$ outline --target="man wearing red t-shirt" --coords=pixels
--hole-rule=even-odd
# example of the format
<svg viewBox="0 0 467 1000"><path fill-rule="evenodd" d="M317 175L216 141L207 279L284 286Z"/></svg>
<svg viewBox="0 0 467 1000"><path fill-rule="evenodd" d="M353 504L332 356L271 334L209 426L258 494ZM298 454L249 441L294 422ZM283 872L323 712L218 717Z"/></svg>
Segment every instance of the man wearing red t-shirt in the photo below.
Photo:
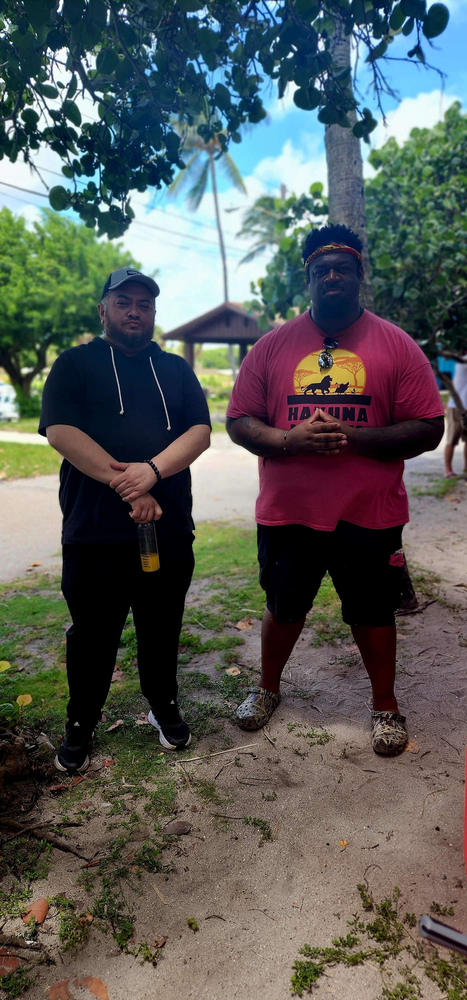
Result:
<svg viewBox="0 0 467 1000"><path fill-rule="evenodd" d="M391 756L404 750L408 732L394 693L396 642L394 614L400 599L401 532L408 519L407 495L402 479L404 460L436 448L443 434L443 407L429 361L411 338L400 329L359 306L359 288L363 275L360 237L341 225L311 231L302 251L312 308L263 337L249 352L242 365L227 412L227 429L233 441L259 456L260 488L256 509L260 581L268 599L262 627L262 671L260 681L237 711L237 723L246 730L259 729L268 721L280 700L280 676L302 629L325 572L329 571L342 603L343 620L350 625L371 682L373 698L372 745L375 752Z"/></svg>

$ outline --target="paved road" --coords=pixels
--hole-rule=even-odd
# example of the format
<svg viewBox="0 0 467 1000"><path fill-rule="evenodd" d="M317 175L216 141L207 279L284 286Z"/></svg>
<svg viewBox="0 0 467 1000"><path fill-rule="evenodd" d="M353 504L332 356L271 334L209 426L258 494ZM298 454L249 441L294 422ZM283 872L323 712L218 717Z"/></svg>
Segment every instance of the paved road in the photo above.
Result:
<svg viewBox="0 0 467 1000"><path fill-rule="evenodd" d="M32 562L41 562L43 570L58 570L60 566L60 539L61 517L58 505L58 475L0 482L0 583L23 575ZM258 479L256 458L244 450L233 445L226 434L213 434L211 448L200 457L193 467L194 521L215 520L237 521L250 526L254 526L254 505L257 492ZM408 486L418 484L420 473L442 475L442 445L437 450L407 462L406 481ZM0 440L14 437L41 439L34 435L15 435L11 432L0 432Z"/></svg>

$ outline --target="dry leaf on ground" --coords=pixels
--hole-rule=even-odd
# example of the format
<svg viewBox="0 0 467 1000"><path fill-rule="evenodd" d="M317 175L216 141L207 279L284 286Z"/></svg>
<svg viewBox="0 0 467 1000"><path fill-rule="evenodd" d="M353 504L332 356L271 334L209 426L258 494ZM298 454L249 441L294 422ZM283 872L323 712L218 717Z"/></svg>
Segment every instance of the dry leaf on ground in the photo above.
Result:
<svg viewBox="0 0 467 1000"><path fill-rule="evenodd" d="M4 977L16 971L21 961L14 955L10 955L7 949L1 947L0 952L0 978Z"/></svg>
<svg viewBox="0 0 467 1000"><path fill-rule="evenodd" d="M235 627L239 630L251 630L253 626L252 627L252 623L251 616L248 616L246 619L238 621Z"/></svg>
<svg viewBox="0 0 467 1000"><path fill-rule="evenodd" d="M0 660L0 673L1 673L11 668L11 663L8 661L4 660Z"/></svg>
<svg viewBox="0 0 467 1000"><path fill-rule="evenodd" d="M183 821L172 821L162 830L163 836L170 835L183 835L187 834L192 830L192 826L189 822Z"/></svg>
<svg viewBox="0 0 467 1000"><path fill-rule="evenodd" d="M30 568L37 567L42 565L42 562L38 561L35 561L30 564Z"/></svg>
<svg viewBox="0 0 467 1000"><path fill-rule="evenodd" d="M155 936L154 939L154 946L157 948L162 948L165 944L168 939L167 935L161 936L163 935L159 936Z"/></svg>
<svg viewBox="0 0 467 1000"><path fill-rule="evenodd" d="M405 747L405 751L414 754L418 754L420 750L420 748L418 744L414 741L410 741Z"/></svg>
<svg viewBox="0 0 467 1000"><path fill-rule="evenodd" d="M31 695L29 694L23 694L18 696L16 699L17 704L21 707L31 704L33 699Z"/></svg>
<svg viewBox="0 0 467 1000"><path fill-rule="evenodd" d="M24 923L28 924L33 915L36 924L40 924L43 923L49 909L49 904L47 898L41 897L28 906L22 915L22 919Z"/></svg>
<svg viewBox="0 0 467 1000"><path fill-rule="evenodd" d="M238 667L234 666L231 667L226 669L225 673L230 676L238 676L241 672L241 671Z"/></svg>
<svg viewBox="0 0 467 1000"><path fill-rule="evenodd" d="M111 680L112 683L124 677L124 673L121 669L116 667L113 672Z"/></svg>
<svg viewBox="0 0 467 1000"><path fill-rule="evenodd" d="M345 848L347 847L349 843L347 840L343 839L342 839L338 841L339 846L343 848Z"/></svg>
<svg viewBox="0 0 467 1000"><path fill-rule="evenodd" d="M109 767L115 765L115 760L111 759L105 759L103 762L103 767Z"/></svg>
<svg viewBox="0 0 467 1000"><path fill-rule="evenodd" d="M49 1000L73 1000L73 999L68 989L69 978L58 981L49 987Z"/></svg>
<svg viewBox="0 0 467 1000"><path fill-rule="evenodd" d="M114 723L108 727L107 726L106 732L110 732L124 725L124 721L123 719L119 719Z"/></svg>
<svg viewBox="0 0 467 1000"><path fill-rule="evenodd" d="M103 981L95 977L89 976L73 979L72 984L75 988L86 991L98 1000L110 1000L107 986ZM49 1000L75 1000L76 994L70 992L69 987L70 981L68 978L58 981L49 987Z"/></svg>

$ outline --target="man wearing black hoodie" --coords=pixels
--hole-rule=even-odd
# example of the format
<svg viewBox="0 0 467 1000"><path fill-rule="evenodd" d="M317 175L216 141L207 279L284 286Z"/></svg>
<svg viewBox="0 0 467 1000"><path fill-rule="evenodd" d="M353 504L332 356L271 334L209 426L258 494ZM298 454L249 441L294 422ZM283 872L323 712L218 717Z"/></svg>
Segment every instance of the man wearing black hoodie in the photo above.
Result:
<svg viewBox="0 0 467 1000"><path fill-rule="evenodd" d="M104 336L65 351L56 359L45 385L39 431L64 458L61 469L59 498L63 516L63 591L73 623L67 633L67 672L70 694L66 732L55 762L58 769L69 773L86 771L93 733L109 691L119 640L131 607L136 632L141 689L150 704L149 721L158 731L161 744L167 751L189 746L191 735L177 708L177 653L185 599L193 569L190 464L209 446L210 422L205 396L190 366L181 357L163 352L154 340L155 301L160 291L154 280L129 267L110 274L98 308ZM151 573L142 572L135 525L156 520L161 570Z"/></svg>

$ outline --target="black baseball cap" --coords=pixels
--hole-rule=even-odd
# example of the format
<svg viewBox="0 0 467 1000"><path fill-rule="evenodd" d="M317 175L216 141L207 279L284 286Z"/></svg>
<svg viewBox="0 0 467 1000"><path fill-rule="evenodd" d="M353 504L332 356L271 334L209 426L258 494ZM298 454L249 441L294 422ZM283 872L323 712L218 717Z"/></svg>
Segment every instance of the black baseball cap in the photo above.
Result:
<svg viewBox="0 0 467 1000"><path fill-rule="evenodd" d="M102 294L102 299L110 291L116 289L128 281L135 281L145 285L151 292L155 298L161 293L159 287L153 279L143 274L138 270L130 268L121 268L110 274L104 286Z"/></svg>

